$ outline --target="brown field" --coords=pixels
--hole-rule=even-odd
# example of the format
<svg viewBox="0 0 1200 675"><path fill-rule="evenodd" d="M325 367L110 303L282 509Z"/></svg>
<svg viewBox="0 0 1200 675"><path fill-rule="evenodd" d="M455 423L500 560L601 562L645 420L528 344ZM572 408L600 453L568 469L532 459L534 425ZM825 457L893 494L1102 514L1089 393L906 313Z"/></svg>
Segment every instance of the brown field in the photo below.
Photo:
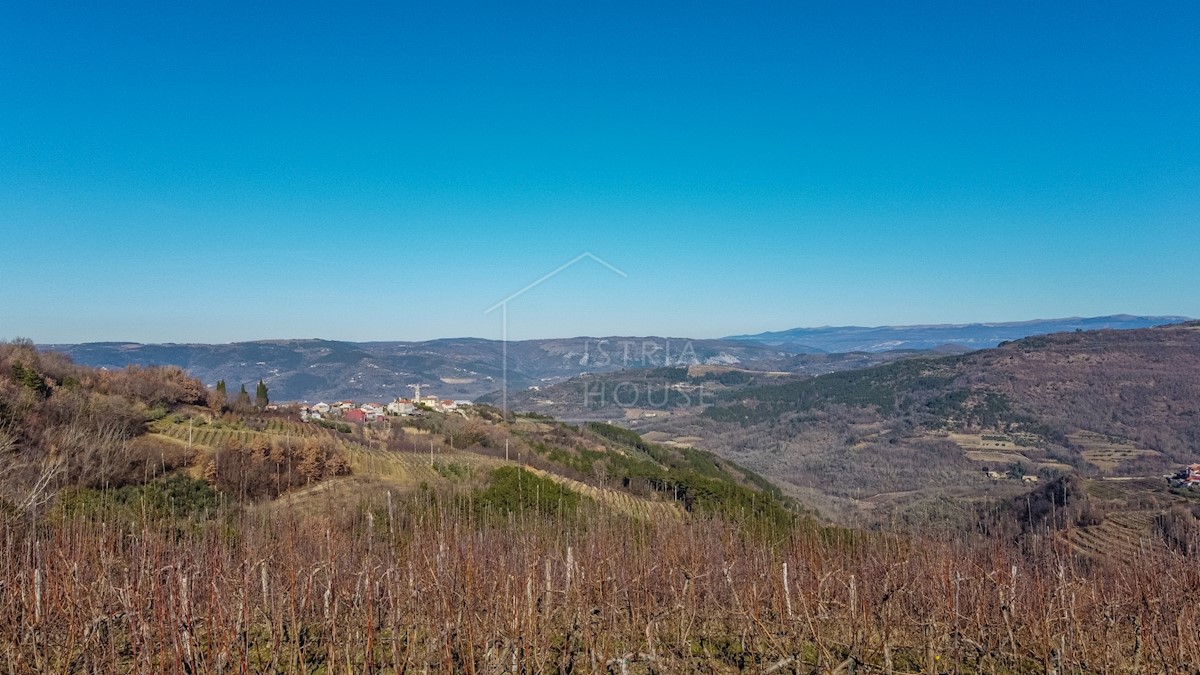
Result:
<svg viewBox="0 0 1200 675"><path fill-rule="evenodd" d="M1029 464L1033 462L1027 457L1019 453L966 450L965 455L973 461L984 462L1000 466L1005 466L1012 463L1021 462Z"/></svg>
<svg viewBox="0 0 1200 675"><path fill-rule="evenodd" d="M1200 566L1118 533L1130 525L1118 519L1100 541L1083 532L1019 549L994 542L950 543L818 528L758 537L720 520L670 518L638 521L598 512L570 521L518 516L490 524L475 517L464 503L427 494L389 503L365 498L357 508L253 510L188 527L186 536L148 523L67 521L39 528L9 519L1 530L0 647L12 672L250 673L553 672L614 673L733 672L1193 672L1200 667L1200 607L1178 589L1200 585ZM1135 564L1113 564L1072 551L1102 550L1121 540ZM351 489L353 481L339 481L324 490Z"/></svg>
<svg viewBox="0 0 1200 675"><path fill-rule="evenodd" d="M1105 472L1112 472L1118 469L1122 463L1143 456L1159 456L1161 453L1149 449L1137 447L1131 443L1116 439L1109 438L1101 434L1081 431L1070 435L1069 438L1072 443L1083 448L1080 453L1085 460Z"/></svg>
<svg viewBox="0 0 1200 675"><path fill-rule="evenodd" d="M1021 446L1019 446L1011 440L1004 440L984 439L983 436L988 434L970 433L949 433L946 437L951 441L966 449L979 450L988 450L993 449L1003 451L1019 452Z"/></svg>
<svg viewBox="0 0 1200 675"><path fill-rule="evenodd" d="M700 447L704 440L701 436L675 436L664 442L667 443L665 444L686 447Z"/></svg>

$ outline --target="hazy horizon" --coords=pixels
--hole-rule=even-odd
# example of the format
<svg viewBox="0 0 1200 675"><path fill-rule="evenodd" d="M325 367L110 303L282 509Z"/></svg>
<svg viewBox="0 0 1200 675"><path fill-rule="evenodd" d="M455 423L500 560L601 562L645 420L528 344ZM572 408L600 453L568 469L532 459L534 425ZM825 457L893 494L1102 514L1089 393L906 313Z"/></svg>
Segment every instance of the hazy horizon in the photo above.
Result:
<svg viewBox="0 0 1200 675"><path fill-rule="evenodd" d="M1093 317L1075 315L1058 317L955 323L899 324L795 326L761 329L754 328L742 333L734 333L726 335L690 335L659 332L629 333L541 335L532 337L508 338L511 341L567 340L593 338L626 337L639 337L669 339L717 340L797 330L879 329L934 328L950 328L980 326L1000 326L1127 316L1128 317L1190 321L1195 317L1171 314L1157 315L1118 312L1113 314ZM346 339L323 336L278 336L208 342L192 340L168 340L154 341L130 339L108 339L77 341L43 341L24 335L0 336L0 339L28 338L43 346L96 343L133 344L229 344L304 341L320 341L362 343L414 343L444 340L499 340L503 338L484 335L446 335L421 339L392 338L376 339Z"/></svg>

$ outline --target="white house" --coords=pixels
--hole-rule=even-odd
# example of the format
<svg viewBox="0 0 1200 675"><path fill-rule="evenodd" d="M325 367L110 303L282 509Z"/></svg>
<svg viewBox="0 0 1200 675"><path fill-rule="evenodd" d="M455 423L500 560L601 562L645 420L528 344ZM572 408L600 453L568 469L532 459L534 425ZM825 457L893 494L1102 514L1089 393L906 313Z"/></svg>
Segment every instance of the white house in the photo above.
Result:
<svg viewBox="0 0 1200 675"><path fill-rule="evenodd" d="M387 410L383 403L372 403L365 403L360 408L366 415L367 419L372 421L387 417Z"/></svg>
<svg viewBox="0 0 1200 675"><path fill-rule="evenodd" d="M386 406L388 412L395 415L409 415L413 413L414 409L413 403L408 398L397 398Z"/></svg>
<svg viewBox="0 0 1200 675"><path fill-rule="evenodd" d="M330 406L324 402L320 402L310 407L311 412L322 414L327 414L330 410Z"/></svg>

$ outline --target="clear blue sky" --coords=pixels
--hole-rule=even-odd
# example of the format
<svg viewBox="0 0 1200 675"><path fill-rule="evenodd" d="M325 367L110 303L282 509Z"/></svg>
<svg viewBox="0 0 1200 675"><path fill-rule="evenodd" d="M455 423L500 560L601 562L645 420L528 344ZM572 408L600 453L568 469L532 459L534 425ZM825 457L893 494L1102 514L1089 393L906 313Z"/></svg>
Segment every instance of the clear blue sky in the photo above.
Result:
<svg viewBox="0 0 1200 675"><path fill-rule="evenodd" d="M705 337L811 325L965 322L1125 312L1200 316L1200 47L1200 11L1195 3L680 3L306 3L158 2L154 3L10 2L0 6L0 334L40 341L222 341L270 338L401 339L500 335L499 317L483 310L585 250L626 271L623 278L586 259L511 304L510 338L608 334L648 334Z"/></svg>

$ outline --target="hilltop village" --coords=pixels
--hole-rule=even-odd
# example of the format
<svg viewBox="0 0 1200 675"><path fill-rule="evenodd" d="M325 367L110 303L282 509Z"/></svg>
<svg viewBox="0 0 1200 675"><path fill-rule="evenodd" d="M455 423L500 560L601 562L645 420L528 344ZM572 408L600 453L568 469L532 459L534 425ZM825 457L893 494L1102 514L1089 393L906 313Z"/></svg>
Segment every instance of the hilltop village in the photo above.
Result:
<svg viewBox="0 0 1200 675"><path fill-rule="evenodd" d="M472 401L442 399L434 394L420 396L419 389L413 398L398 398L387 404L376 402L359 403L347 400L330 403L320 402L312 405L300 404L300 418L304 421L338 420L350 422L372 422L384 419L390 416L409 416L425 411L444 413L452 413L472 405Z"/></svg>

